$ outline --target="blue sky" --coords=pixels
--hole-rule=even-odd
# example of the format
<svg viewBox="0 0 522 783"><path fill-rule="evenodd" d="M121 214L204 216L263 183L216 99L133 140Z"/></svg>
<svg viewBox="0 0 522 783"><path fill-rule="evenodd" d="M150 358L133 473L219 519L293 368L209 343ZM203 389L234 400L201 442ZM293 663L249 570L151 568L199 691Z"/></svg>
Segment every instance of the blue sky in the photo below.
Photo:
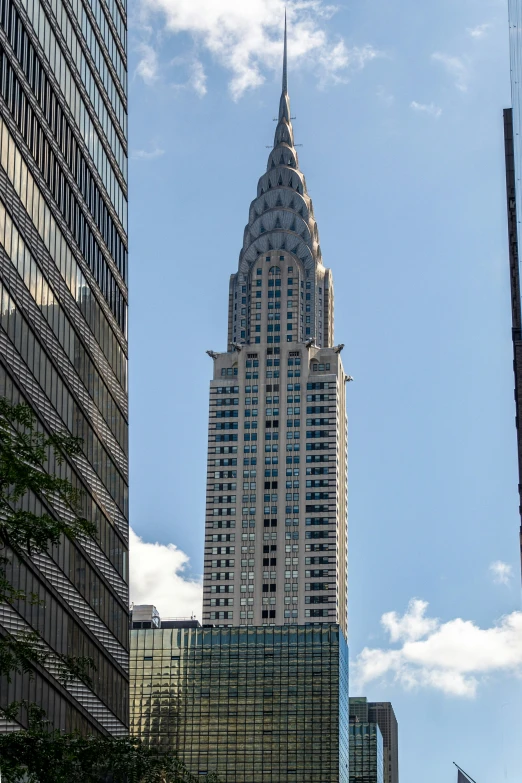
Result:
<svg viewBox="0 0 522 783"><path fill-rule="evenodd" d="M505 0L353 0L330 5L316 0L289 4L290 95L301 164L314 205L325 263L335 272L335 339L346 344L342 360L355 381L349 388L350 641L354 694L393 702L399 720L401 783L444 783L456 780L451 761L457 761L479 783L522 783L521 730L522 617L520 609L516 454L503 155L502 109L510 104L507 11ZM203 553L208 388L212 367L206 349L222 350L226 343L228 276L235 271L249 207L272 140L280 88L282 0L135 0L131 10L130 44L131 440L131 521L135 531L132 588L135 601L151 597L170 615L198 613Z"/></svg>

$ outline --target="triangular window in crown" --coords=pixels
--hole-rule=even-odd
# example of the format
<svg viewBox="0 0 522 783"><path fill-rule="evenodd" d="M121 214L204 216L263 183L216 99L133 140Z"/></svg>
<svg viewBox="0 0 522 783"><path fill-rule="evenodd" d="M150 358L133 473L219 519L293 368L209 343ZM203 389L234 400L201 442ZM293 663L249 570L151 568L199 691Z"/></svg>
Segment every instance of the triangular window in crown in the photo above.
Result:
<svg viewBox="0 0 522 783"><path fill-rule="evenodd" d="M273 158L271 162L271 167L272 169L275 168L275 164Z"/></svg>
<svg viewBox="0 0 522 783"><path fill-rule="evenodd" d="M272 244L270 240L268 240L268 250L273 250L273 248Z"/></svg>
<svg viewBox="0 0 522 783"><path fill-rule="evenodd" d="M268 206L266 199L265 199L263 203L263 211L267 211L269 207Z"/></svg>
<svg viewBox="0 0 522 783"><path fill-rule="evenodd" d="M281 223L279 217L279 215L276 219L274 227L277 228L281 228Z"/></svg>
<svg viewBox="0 0 522 783"><path fill-rule="evenodd" d="M291 225L290 230L294 232L296 231L296 225L295 220L293 220Z"/></svg>
<svg viewBox="0 0 522 783"><path fill-rule="evenodd" d="M284 165L285 163L283 156L283 155L281 152L279 163L280 165Z"/></svg>
<svg viewBox="0 0 522 783"><path fill-rule="evenodd" d="M299 249L299 244L296 244L296 245L291 252L295 255L297 255L298 247Z"/></svg>
<svg viewBox="0 0 522 783"><path fill-rule="evenodd" d="M276 202L276 206L283 206L283 205L280 193L279 192L278 197Z"/></svg>
<svg viewBox="0 0 522 783"><path fill-rule="evenodd" d="M278 181L278 185L281 186L283 185L283 182L281 174L280 175Z"/></svg>

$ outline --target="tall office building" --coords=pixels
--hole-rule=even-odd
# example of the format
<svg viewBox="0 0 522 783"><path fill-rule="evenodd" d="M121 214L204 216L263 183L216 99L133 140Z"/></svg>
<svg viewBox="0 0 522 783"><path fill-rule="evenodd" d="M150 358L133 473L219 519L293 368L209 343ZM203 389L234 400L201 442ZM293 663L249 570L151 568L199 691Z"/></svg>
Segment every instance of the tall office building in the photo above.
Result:
<svg viewBox="0 0 522 783"><path fill-rule="evenodd" d="M210 387L203 621L221 625L275 625L337 622L346 636L347 624L347 425L345 407L345 375L340 356L343 345L333 346L333 284L331 270L324 268L313 209L295 149L287 82L286 31L283 82L273 149L251 205L237 272L230 279L227 353L209 352L214 361L214 376Z"/></svg>
<svg viewBox="0 0 522 783"><path fill-rule="evenodd" d="M512 322L513 362L515 388L514 392L515 402L519 483L518 481L520 526L519 533L520 555L522 564L522 303L521 299L519 238L522 215L522 95L521 91L522 69L522 52L521 41L522 19L522 0L508 0L509 20L510 60L512 108L504 110L505 161L506 166L507 205Z"/></svg>
<svg viewBox="0 0 522 783"><path fill-rule="evenodd" d="M392 705L388 702L368 702L367 697L349 697L349 714L350 724L375 725L379 727L382 741L383 783L399 783L398 764L398 725ZM358 744L362 743L364 737L366 745L373 731L368 730L359 735Z"/></svg>
<svg viewBox="0 0 522 783"><path fill-rule="evenodd" d="M199 628L194 621L180 622L165 621L156 617L152 607L139 607L131 632L131 732L145 743L176 753L194 775L216 772L223 783L325 783L349 783L348 741L348 653L346 643L338 625L239 628ZM365 780L359 783L382 783L382 779Z"/></svg>
<svg viewBox="0 0 522 783"><path fill-rule="evenodd" d="M127 356L127 186L126 9L124 0L0 0L0 395L30 404L44 432L66 431L83 439L83 453L59 467L51 456L48 468L67 478L84 493L83 514L98 526L98 540L65 541L48 553L20 562L13 556L9 574L14 586L39 594L40 605L20 601L0 606L0 633L37 630L49 656L45 667L37 667L33 679L15 673L11 684L1 683L1 703L23 698L39 703L56 729L117 734L128 732L128 615L127 562L128 518ZM92 688L77 680L64 686L59 679L59 654L93 658ZM66 519L73 513L60 502L49 504L30 496L32 507ZM0 730L13 730L20 726L3 721Z"/></svg>
<svg viewBox="0 0 522 783"><path fill-rule="evenodd" d="M398 723L391 703L387 702L368 702L368 716L369 722L374 723L378 725L382 734L383 740L384 774L384 783L399 783L398 744Z"/></svg>

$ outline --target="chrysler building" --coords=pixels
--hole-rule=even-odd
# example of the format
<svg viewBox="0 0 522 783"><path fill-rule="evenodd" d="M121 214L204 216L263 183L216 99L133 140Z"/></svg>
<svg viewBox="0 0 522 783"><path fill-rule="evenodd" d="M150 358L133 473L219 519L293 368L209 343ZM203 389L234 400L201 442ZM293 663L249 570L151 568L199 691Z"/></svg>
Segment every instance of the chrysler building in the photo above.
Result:
<svg viewBox="0 0 522 783"><path fill-rule="evenodd" d="M341 359L342 344L334 346L334 290L331 270L324 266L313 207L295 149L287 81L287 39L285 27L282 91L273 147L250 208L237 272L230 277L227 352L209 351L215 371L210 386L204 573L203 622L219 626L245 626L338 623L346 637L347 629L347 447L346 382L352 379L345 374Z"/></svg>

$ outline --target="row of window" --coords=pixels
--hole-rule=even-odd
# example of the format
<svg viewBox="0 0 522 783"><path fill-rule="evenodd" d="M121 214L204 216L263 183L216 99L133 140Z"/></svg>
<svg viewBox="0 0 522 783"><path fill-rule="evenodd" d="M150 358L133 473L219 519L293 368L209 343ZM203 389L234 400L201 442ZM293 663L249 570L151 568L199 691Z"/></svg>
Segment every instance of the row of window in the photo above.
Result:
<svg viewBox="0 0 522 783"><path fill-rule="evenodd" d="M124 92L126 95L127 89L127 69L119 50L118 45L113 36L112 31L104 12L102 4L99 0L89 0L89 4L94 15L98 28L102 34L103 40ZM112 3L113 15L113 19L121 41L120 45L124 48L123 42L125 33L125 25L114 2ZM81 11L81 0L72 1L77 18L83 22ZM89 39L82 23L82 31L89 44Z"/></svg>
<svg viewBox="0 0 522 783"><path fill-rule="evenodd" d="M67 461L58 463L51 449L47 466L49 473L68 481L81 494L81 512L84 518L96 525L97 533L96 541L105 556L124 580L127 579L126 547L114 528L80 479L78 475ZM4 370L0 374L0 397L4 397L14 403L27 402ZM29 502L34 505L26 509L36 514L36 499L34 495ZM38 425L39 432L44 429Z"/></svg>
<svg viewBox="0 0 522 783"><path fill-rule="evenodd" d="M4 204L0 200L0 242L31 294L33 299L47 321L97 407L125 453L128 449L128 426L106 385L102 377L97 370L56 297L29 251L17 229L6 210Z"/></svg>
<svg viewBox="0 0 522 783"><path fill-rule="evenodd" d="M34 224L52 259L58 268L72 295L107 359L123 389L127 389L127 359L101 307L98 303L71 250L33 178L15 143L2 119L0 117L0 162L3 167Z"/></svg>
<svg viewBox="0 0 522 783"><path fill-rule="evenodd" d="M13 10L10 31L10 43L35 96L40 104L45 117L80 188L88 204L90 190L94 186L96 199L102 199L97 186L91 184L90 173L86 174L86 184L80 182L78 171L85 163L84 157L76 149L77 144L73 137L72 129L66 120L55 91L45 74L45 67L38 57L25 29L19 17ZM110 251L118 264L119 258L119 248L111 245L111 236L106 237L104 233L104 223L109 220L112 227L112 220L109 216L99 220L90 206L93 215ZM127 158L122 149L120 153L122 173L126 170ZM98 117L99 113L97 106L102 98L93 102ZM93 81L92 76L87 79L86 88ZM35 13L44 13L35 7ZM39 0L30 0L36 4ZM121 214L119 219L123 222Z"/></svg>
<svg viewBox="0 0 522 783"><path fill-rule="evenodd" d="M105 0L105 4L108 8L123 50L126 51L127 41L126 22L122 16L117 3L116 0ZM91 7L92 9L94 3L99 3L99 0L90 0ZM124 0L121 5L126 9L126 3ZM74 3L74 0L70 1Z"/></svg>
<svg viewBox="0 0 522 783"><path fill-rule="evenodd" d="M124 335L126 328L126 305L124 297L107 263L95 237L48 141L20 87L5 53L0 48L0 84L2 93L38 167L55 200L58 207L115 317ZM72 155L73 147L75 154L74 160L78 163L77 174L81 173L80 180L86 189L88 180L90 185L86 195L90 193L91 212L105 230L107 242L118 257L118 267L123 277L126 273L126 250L117 233L83 158L64 120L63 127L65 133L61 140Z"/></svg>
<svg viewBox="0 0 522 783"><path fill-rule="evenodd" d="M98 71L101 76L110 99L114 107L113 93L117 92L126 99L126 87L121 84L114 64L109 55L103 42L98 40L101 36L97 28L92 26L90 20L81 0L68 0L67 10L71 7L81 30L84 39ZM126 52L126 25L121 16L116 0L108 0L107 4L123 48ZM122 126L125 136L127 135L126 118ZM56 0L50 0L54 12ZM100 0L89 0L89 5L96 3ZM110 80L109 87L106 81L106 73ZM128 77L125 73L125 82ZM115 72L114 78L111 71ZM98 36L94 33L98 31Z"/></svg>
<svg viewBox="0 0 522 783"><path fill-rule="evenodd" d="M0 324L57 412L73 435L82 439L83 452L123 514L127 517L128 493L126 483L115 464L94 432L32 330L23 316L21 310L0 281L1 308L0 313Z"/></svg>
<svg viewBox="0 0 522 783"><path fill-rule="evenodd" d="M38 0L34 7L32 0L27 0L28 4L27 11L49 63L52 74L58 83L87 147L125 230L127 230L127 202L115 171L91 116L86 106L46 15L40 11ZM0 17L14 51L39 102L42 80L39 71L46 70L38 58L15 8L11 0L0 0ZM120 171L124 171L125 154L118 139L116 145L118 153L116 157Z"/></svg>
<svg viewBox="0 0 522 783"><path fill-rule="evenodd" d="M5 567L10 584L17 590L23 591L28 595L35 594L39 602L23 601L14 602L16 610L39 634L46 643L59 653L92 658L96 668L89 671L92 682L92 690L125 725L128 706L126 681L124 677L110 661L102 643L96 644L91 637L76 620L73 614L69 613L28 567L12 555Z"/></svg>
<svg viewBox="0 0 522 783"><path fill-rule="evenodd" d="M106 586L89 562L75 544L66 539L58 547L53 547L52 554L54 560L92 609L100 618L125 649L128 644L128 616L126 610Z"/></svg>
<svg viewBox="0 0 522 783"><path fill-rule="evenodd" d="M65 6L61 0L50 0L51 8L60 28L62 39L69 49L96 113L98 116L98 107L103 98L98 89L93 72L83 51L75 30ZM80 25L84 31L85 44L94 62L108 97L108 102L115 115L122 134L126 137L126 123L127 117L125 109L111 72L103 56L101 48L94 33L82 3L77 1ZM124 158L124 167L122 172L127 181L126 158ZM108 111L104 102L104 111Z"/></svg>

